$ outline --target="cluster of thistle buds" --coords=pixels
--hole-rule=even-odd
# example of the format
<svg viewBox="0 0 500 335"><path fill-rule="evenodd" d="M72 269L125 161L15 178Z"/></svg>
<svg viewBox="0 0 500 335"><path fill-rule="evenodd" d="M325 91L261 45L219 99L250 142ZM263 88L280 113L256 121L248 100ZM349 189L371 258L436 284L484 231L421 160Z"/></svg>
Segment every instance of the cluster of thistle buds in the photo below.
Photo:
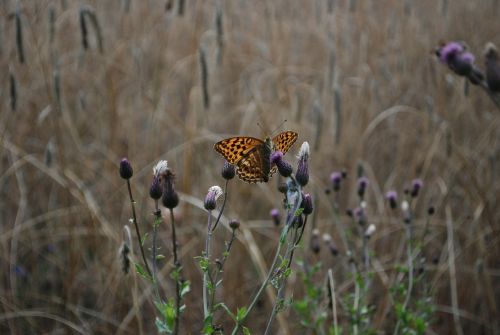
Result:
<svg viewBox="0 0 500 335"><path fill-rule="evenodd" d="M452 71L461 76L468 78L471 83L475 85L480 85L486 88L493 93L500 93L500 63L497 48L491 42L486 45L484 55L484 61L485 71L483 72L475 63L475 57L468 49L465 43L453 41L447 43L443 43L437 48L435 52L441 62L447 65Z"/></svg>

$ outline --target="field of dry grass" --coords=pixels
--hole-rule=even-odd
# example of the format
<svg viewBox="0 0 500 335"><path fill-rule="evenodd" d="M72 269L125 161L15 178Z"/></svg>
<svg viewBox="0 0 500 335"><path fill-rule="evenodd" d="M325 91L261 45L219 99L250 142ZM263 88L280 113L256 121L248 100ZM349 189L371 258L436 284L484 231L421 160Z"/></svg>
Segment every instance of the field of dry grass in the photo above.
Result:
<svg viewBox="0 0 500 335"><path fill-rule="evenodd" d="M476 55L479 68L483 66L482 52L487 41L500 45L499 0L367 0L185 1L180 14L179 1L151 0L138 1L56 0L0 1L0 332L4 334L149 334L156 333L152 286L132 271L123 274L119 254L127 224L133 233L133 261L141 262L131 216L126 184L117 171L121 157L128 157L135 171L131 183L141 231L151 231L153 203L148 196L153 167L159 159L169 160L181 201L175 212L183 277L192 281L181 323L181 334L198 334L203 327L202 272L195 257L203 254L208 216L202 202L210 185L225 185L220 173L224 160L212 149L215 142L230 136L245 135L263 138L278 127L299 132L299 140L285 157L296 167L295 156L303 140L310 143L310 180L306 188L314 200L314 210L294 259L310 265L323 263L314 280L321 285L331 268L335 280L338 322L348 334L349 313L342 301L355 291L345 236L360 246L355 224L345 211L358 205L356 182L359 171L370 180L366 198L366 220L377 228L368 242L371 278L365 298L371 309L370 326L382 333L393 333L396 321L391 287L406 281L405 271L397 269L406 264L405 227L399 210L390 210L383 197L392 188L401 195L415 177L424 180L422 191L412 204L414 233L423 237L418 262L434 310L426 334L500 334L500 209L500 111L486 94L440 64L432 52L441 40L463 40ZM217 298L232 310L247 305L266 275L279 239L280 227L275 227L268 212L273 208L281 208L282 198L278 191L279 177L275 175L268 183L250 184L231 179L223 223L212 239L214 254L220 254L230 234L226 219L239 219L241 226L225 266ZM173 295L170 216L166 210L159 231L160 252L167 258L159 263L160 290L168 297ZM263 333L274 303L275 290L269 288L244 323L255 334ZM279 314L272 334L314 334L314 330L305 331L294 308L290 307ZM294 262L286 290L286 298L302 299L306 291L300 275L304 267ZM340 253L334 257L322 242L319 254L310 250L312 228L331 235ZM345 170L348 174L338 194L328 193L330 172ZM219 310L215 320L229 333L235 323ZM325 302L326 323L332 323L332 311ZM421 288L415 289L409 304L420 298ZM436 213L429 219L427 212L432 205Z"/></svg>

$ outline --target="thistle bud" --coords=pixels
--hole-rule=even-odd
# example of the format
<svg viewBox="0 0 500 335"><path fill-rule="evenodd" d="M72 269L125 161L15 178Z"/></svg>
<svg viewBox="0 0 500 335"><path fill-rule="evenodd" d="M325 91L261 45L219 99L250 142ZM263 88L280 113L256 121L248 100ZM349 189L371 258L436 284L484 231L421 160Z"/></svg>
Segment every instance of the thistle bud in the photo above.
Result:
<svg viewBox="0 0 500 335"><path fill-rule="evenodd" d="M167 169L163 175L164 180L163 189L162 202L165 207L169 209L173 209L178 205L179 201L179 197L176 191L174 182L175 176L172 171Z"/></svg>
<svg viewBox="0 0 500 335"><path fill-rule="evenodd" d="M340 172L334 172L330 175L330 179L332 186L333 191L334 191L338 192L340 189L342 178L342 173Z"/></svg>
<svg viewBox="0 0 500 335"><path fill-rule="evenodd" d="M423 183L421 179L414 179L412 182L412 186L410 194L413 198L418 196L419 192L423 185Z"/></svg>
<svg viewBox="0 0 500 335"><path fill-rule="evenodd" d="M333 256L337 256L338 254L338 249L335 243L332 239L331 235L327 233L323 234L323 240L327 246Z"/></svg>
<svg viewBox="0 0 500 335"><path fill-rule="evenodd" d="M292 174L293 170L292 166L287 162L283 159L283 154L281 151L277 151L272 154L270 159L271 163L271 165L275 164L278 168L278 172L284 177L288 177Z"/></svg>
<svg viewBox="0 0 500 335"><path fill-rule="evenodd" d="M274 208L270 211L270 215L276 227L277 226L280 224L281 218L279 210L275 208Z"/></svg>
<svg viewBox="0 0 500 335"><path fill-rule="evenodd" d="M365 238L369 239L374 233L376 229L376 226L374 224L370 224L366 230L364 234Z"/></svg>
<svg viewBox="0 0 500 335"><path fill-rule="evenodd" d="M359 197L362 198L364 197L366 191L367 185L368 187L369 182L368 178L364 177L360 177L358 180L357 185L358 183L358 188L357 192Z"/></svg>
<svg viewBox="0 0 500 335"><path fill-rule="evenodd" d="M235 169L234 165L231 164L226 161L225 160L221 173L222 177L227 180L233 179L235 175Z"/></svg>
<svg viewBox="0 0 500 335"><path fill-rule="evenodd" d="M152 199L157 200L161 198L162 194L162 189L160 181L160 178L157 176L153 176L153 179L150 188L149 194Z"/></svg>
<svg viewBox="0 0 500 335"><path fill-rule="evenodd" d="M386 194L386 198L388 201L391 209L396 209L397 207L397 192L395 191L388 191Z"/></svg>
<svg viewBox="0 0 500 335"><path fill-rule="evenodd" d="M240 224L240 222L234 219L229 222L229 224L230 228L234 230L239 228Z"/></svg>
<svg viewBox="0 0 500 335"><path fill-rule="evenodd" d="M309 146L308 142L304 142L300 148L298 156L299 160L297 168L296 176L295 176L298 183L302 186L308 185L307 184L309 180L309 170L308 166L309 154Z"/></svg>
<svg viewBox="0 0 500 335"><path fill-rule="evenodd" d="M485 56L486 78L486 82L490 91L500 93L500 61L498 52L494 44L490 42L486 45Z"/></svg>
<svg viewBox="0 0 500 335"><path fill-rule="evenodd" d="M222 189L218 186L213 186L211 187L210 187L204 201L204 208L209 211L213 210L216 208L217 200L223 193Z"/></svg>
<svg viewBox="0 0 500 335"><path fill-rule="evenodd" d="M301 206L303 209L303 214L305 215L309 215L312 213L313 209L312 196L308 193L302 195L302 202Z"/></svg>
<svg viewBox="0 0 500 335"><path fill-rule="evenodd" d="M123 158L120 163L119 170L120 176L124 179L128 180L129 179L133 176L133 170L130 162L127 158Z"/></svg>

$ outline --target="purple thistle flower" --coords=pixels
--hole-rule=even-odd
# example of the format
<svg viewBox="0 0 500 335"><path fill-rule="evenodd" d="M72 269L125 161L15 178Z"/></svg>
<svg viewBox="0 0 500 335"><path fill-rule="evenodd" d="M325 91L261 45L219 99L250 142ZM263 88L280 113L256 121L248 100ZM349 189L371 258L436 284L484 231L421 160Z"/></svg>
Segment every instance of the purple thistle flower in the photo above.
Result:
<svg viewBox="0 0 500 335"><path fill-rule="evenodd" d="M447 65L452 71L461 76L467 77L471 83L476 85L482 83L484 76L480 70L474 65L475 57L472 53L468 52L463 44L458 42L449 42L443 46L436 52L441 62Z"/></svg>
<svg viewBox="0 0 500 335"><path fill-rule="evenodd" d="M240 224L240 222L234 219L229 222L229 224L230 228L234 230L239 228Z"/></svg>
<svg viewBox="0 0 500 335"><path fill-rule="evenodd" d="M281 151L277 151L272 154L270 159L271 165L275 164L277 167L280 174L284 177L288 177L292 174L293 170L292 166L287 162L283 159L283 154Z"/></svg>
<svg viewBox="0 0 500 335"><path fill-rule="evenodd" d="M369 182L368 178L367 178L363 176L359 178L357 183L358 185L358 190L357 192L359 197L362 198L363 198L366 191L367 185L368 187Z"/></svg>
<svg viewBox="0 0 500 335"><path fill-rule="evenodd" d="M150 188L149 194L152 199L157 200L161 198L163 192L159 176L155 175L153 178Z"/></svg>
<svg viewBox="0 0 500 335"><path fill-rule="evenodd" d="M465 51L465 48L463 44L456 42L450 42L438 49L437 54L441 62L448 64L452 58L456 56L456 55Z"/></svg>
<svg viewBox="0 0 500 335"><path fill-rule="evenodd" d="M163 189L162 202L165 207L169 209L173 209L178 205L179 201L179 197L175 189L174 181L175 177L174 173L169 169L164 172L162 176L163 180Z"/></svg>
<svg viewBox="0 0 500 335"><path fill-rule="evenodd" d="M302 195L302 202L301 206L303 209L303 214L305 215L309 215L312 213L313 209L312 196L308 193Z"/></svg>
<svg viewBox="0 0 500 335"><path fill-rule="evenodd" d="M298 155L299 159L296 175L296 179L298 183L302 186L308 185L307 184L309 180L309 170L308 166L309 154L309 146L308 142L304 142L301 147Z"/></svg>
<svg viewBox="0 0 500 335"><path fill-rule="evenodd" d="M210 187L204 201L204 208L209 211L213 210L216 208L217 200L223 193L222 189L218 186L213 186L211 187Z"/></svg>
<svg viewBox="0 0 500 335"><path fill-rule="evenodd" d="M392 209L396 209L397 207L397 192L392 190L386 193L386 198L388 201L391 208Z"/></svg>
<svg viewBox="0 0 500 335"><path fill-rule="evenodd" d="M341 182L343 177L341 172L333 172L330 176L330 180L332 184L332 187L334 191L338 191L340 190Z"/></svg>
<svg viewBox="0 0 500 335"><path fill-rule="evenodd" d="M221 173L222 177L227 180L233 179L235 175L235 169L234 165L231 164L226 161L225 160Z"/></svg>
<svg viewBox="0 0 500 335"><path fill-rule="evenodd" d="M413 198L418 196L420 190L423 186L423 181L420 179L414 179L412 182L412 187L410 193L411 197L413 197Z"/></svg>
<svg viewBox="0 0 500 335"><path fill-rule="evenodd" d="M129 179L133 176L133 170L130 162L127 158L123 158L120 163L119 170L120 176L124 179L128 180Z"/></svg>
<svg viewBox="0 0 500 335"><path fill-rule="evenodd" d="M270 215L276 227L277 226L280 224L281 218L279 210L275 208L274 208L270 211Z"/></svg>
<svg viewBox="0 0 500 335"><path fill-rule="evenodd" d="M486 82L490 91L495 92L500 92L500 64L498 52L494 44L490 42L487 44L485 54L486 79Z"/></svg>

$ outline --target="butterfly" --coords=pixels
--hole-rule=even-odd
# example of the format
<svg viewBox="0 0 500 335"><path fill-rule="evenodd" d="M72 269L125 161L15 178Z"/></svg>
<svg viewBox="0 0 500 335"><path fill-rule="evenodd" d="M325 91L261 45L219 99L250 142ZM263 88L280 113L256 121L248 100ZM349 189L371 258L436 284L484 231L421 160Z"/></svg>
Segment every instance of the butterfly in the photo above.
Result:
<svg viewBox="0 0 500 335"><path fill-rule="evenodd" d="M291 131L284 131L272 138L266 138L264 141L253 137L241 136L228 138L218 142L214 145L214 149L218 152L231 164L236 165L236 172L239 178L246 182L252 183L261 182L267 182L270 176L276 172L277 166L271 167L270 157L272 153L276 151L281 151L284 155L295 142L298 137L298 133Z"/></svg>

